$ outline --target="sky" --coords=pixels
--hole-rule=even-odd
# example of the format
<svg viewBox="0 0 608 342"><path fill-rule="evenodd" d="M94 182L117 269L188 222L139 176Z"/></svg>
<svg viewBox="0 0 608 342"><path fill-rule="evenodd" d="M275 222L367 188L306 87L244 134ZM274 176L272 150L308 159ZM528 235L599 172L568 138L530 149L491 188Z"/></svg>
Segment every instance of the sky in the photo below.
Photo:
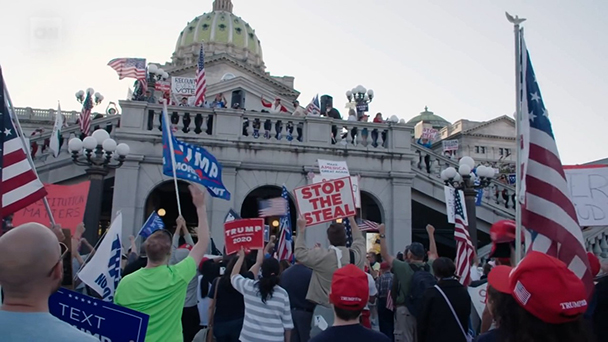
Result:
<svg viewBox="0 0 608 342"><path fill-rule="evenodd" d="M234 12L252 26L261 42L267 71L274 75L295 76L295 88L301 92L300 102L306 105L316 93L333 95L336 109L346 102L345 92L360 84L376 93L369 110L409 120L428 106L429 110L452 122L461 119L481 121L515 113L515 104L513 27L505 18L505 11L528 19L524 24L526 41L564 164L583 163L608 157L602 146L608 146L607 119L603 114L604 96L608 96L608 68L605 57L608 53L608 22L604 19L608 10L608 1L502 0L428 0L422 1L402 0L233 0ZM75 91L92 87L105 96L102 111L109 102L125 99L131 80L119 81L115 72L105 64L111 59L118 57L140 57L152 62L163 63L169 61L180 32L192 18L212 10L212 0L181 0L175 3L157 0L143 2L108 0L102 2L25 0L2 5L0 13L0 62L14 104L19 107L56 108L58 100L64 110L79 110L80 106L74 96Z"/></svg>

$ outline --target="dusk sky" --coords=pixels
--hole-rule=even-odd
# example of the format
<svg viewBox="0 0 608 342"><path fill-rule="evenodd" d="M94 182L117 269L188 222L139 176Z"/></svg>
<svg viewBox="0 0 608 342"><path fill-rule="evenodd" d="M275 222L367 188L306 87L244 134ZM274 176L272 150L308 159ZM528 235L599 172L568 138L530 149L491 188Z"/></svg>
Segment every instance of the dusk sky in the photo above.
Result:
<svg viewBox="0 0 608 342"><path fill-rule="evenodd" d="M359 84L375 90L376 97L370 106L371 113L382 112L386 118L394 115L407 120L421 112L425 107L452 122L462 118L480 121L515 113L513 26L505 18L505 11L528 19L524 24L527 43L564 164L582 163L608 157L603 147L608 145L607 118L602 114L604 96L608 96L608 67L605 61L608 51L607 24L608 1L560 1L559 7L555 0L458 0L412 1L408 0L358 1L320 0L233 0L234 12L253 27L261 41L267 71L274 75L294 75L296 89L301 92L300 101L305 106L316 93L333 95L335 105L344 115L345 91ZM115 71L106 65L110 59L118 57L141 57L150 62L169 62L180 32L192 18L212 10L212 0L150 1L142 2L110 0L93 2L69 0L55 1L27 0L3 5L0 14L1 49L0 61L13 102L17 107L56 108L59 99L64 110L80 110L73 93L91 86L105 96L104 103L95 111L103 111L109 102L125 99L132 80L119 81ZM32 37L31 31L43 27L60 27L59 36L46 39Z"/></svg>

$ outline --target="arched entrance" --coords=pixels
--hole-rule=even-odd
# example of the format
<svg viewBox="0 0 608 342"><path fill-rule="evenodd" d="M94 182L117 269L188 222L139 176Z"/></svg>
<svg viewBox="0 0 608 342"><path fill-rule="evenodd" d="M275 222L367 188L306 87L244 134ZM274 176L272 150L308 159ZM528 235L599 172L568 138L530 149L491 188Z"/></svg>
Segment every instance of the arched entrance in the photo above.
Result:
<svg viewBox="0 0 608 342"><path fill-rule="evenodd" d="M177 197L173 180L168 180L157 185L149 194L146 201L144 209L144 222L154 210L156 211L163 220L166 229L172 232L175 232L175 222L178 216ZM198 219L195 206L192 203L192 198L188 188L189 182L178 181L179 196L181 204L182 213L187 223L188 227L193 227L197 225Z"/></svg>
<svg viewBox="0 0 608 342"><path fill-rule="evenodd" d="M265 185L252 190L245 198L241 207L240 214L242 218L257 218L259 209L258 202L261 200L265 200L273 198L281 197L282 191L281 187L270 185ZM288 194L288 198L292 229L294 235L296 234L297 210L296 211L295 203L292 199L290 194ZM266 217L266 223L270 228L270 235L275 235L278 239L279 217Z"/></svg>
<svg viewBox="0 0 608 342"><path fill-rule="evenodd" d="M360 191L361 201L361 207L358 216L362 219L371 221L377 223L384 223L383 217L382 210L376 198L370 193L364 191ZM364 235L366 239L366 251L375 251L378 255L380 252L380 244L379 237L377 231L365 231Z"/></svg>

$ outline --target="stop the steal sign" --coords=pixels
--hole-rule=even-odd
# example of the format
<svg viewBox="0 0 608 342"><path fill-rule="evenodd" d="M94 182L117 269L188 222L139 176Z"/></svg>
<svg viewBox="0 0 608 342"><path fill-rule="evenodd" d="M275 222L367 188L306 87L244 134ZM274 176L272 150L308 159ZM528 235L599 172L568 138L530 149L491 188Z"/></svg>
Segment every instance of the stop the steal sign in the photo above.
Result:
<svg viewBox="0 0 608 342"><path fill-rule="evenodd" d="M314 225L335 220L335 219L348 217L356 215L355 202L350 177L338 178L340 179L329 180L321 183L317 183L297 188L293 190L297 205L299 211L306 221L306 226Z"/></svg>

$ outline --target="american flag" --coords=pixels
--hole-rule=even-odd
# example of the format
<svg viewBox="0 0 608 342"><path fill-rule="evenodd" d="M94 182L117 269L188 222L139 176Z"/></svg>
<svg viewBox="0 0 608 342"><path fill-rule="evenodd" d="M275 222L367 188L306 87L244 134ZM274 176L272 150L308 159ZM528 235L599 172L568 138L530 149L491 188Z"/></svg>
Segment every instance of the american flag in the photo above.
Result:
<svg viewBox="0 0 608 342"><path fill-rule="evenodd" d="M120 80L127 78L144 79L145 81L146 75L146 60L139 58L115 58L106 64L117 72Z"/></svg>
<svg viewBox="0 0 608 342"><path fill-rule="evenodd" d="M351 225L350 220L349 218L345 218L344 217L343 222L345 228L347 240L346 241L346 247L349 248L352 246L353 238L352 233L352 229Z"/></svg>
<svg viewBox="0 0 608 342"><path fill-rule="evenodd" d="M205 96L207 88L206 78L206 74L204 66L204 48L202 42L201 44L198 62L198 67L196 77L195 103L196 107L203 104L205 100Z"/></svg>
<svg viewBox="0 0 608 342"><path fill-rule="evenodd" d="M389 289L387 296L386 303L386 308L391 311L394 311L394 305L392 293L392 289Z"/></svg>
<svg viewBox="0 0 608 342"><path fill-rule="evenodd" d="M279 260L290 260L292 257L292 227L289 206L287 206L287 210L285 215L281 216L279 230L280 228L280 234L277 246L277 253ZM282 191L282 198L286 201L288 201L288 192L285 186L283 184Z"/></svg>
<svg viewBox="0 0 608 342"><path fill-rule="evenodd" d="M531 244L527 246L527 251L539 251L558 258L566 264L586 284L589 295L593 289L593 278L589 269L589 262L585 251L583 235L574 206L570 198L567 182L557 148L549 116L544 104L523 37L523 32L520 32L522 45L520 60L522 73L521 77L522 97L521 109L523 118L521 123L522 133L522 175L520 195L522 202L522 225L531 233Z"/></svg>
<svg viewBox="0 0 608 342"><path fill-rule="evenodd" d="M454 191L455 196L454 203L455 213L454 217L455 223L454 237L457 245L457 251L455 263L456 267L456 275L460 278L460 282L466 286L471 282L470 273L470 268L473 261L475 252L473 244L472 244L468 230L467 223L465 219L464 204L462 200L461 191Z"/></svg>
<svg viewBox="0 0 608 342"><path fill-rule="evenodd" d="M85 100L84 99L82 108L79 119L80 128L82 133L88 136L90 132L91 122L91 113L93 106L93 102L92 98L93 94L90 94L87 89Z"/></svg>
<svg viewBox="0 0 608 342"><path fill-rule="evenodd" d="M283 216L287 213L288 207L288 201L282 197L274 198L266 200L260 200L258 206L259 204L259 217Z"/></svg>
<svg viewBox="0 0 608 342"><path fill-rule="evenodd" d="M2 146L2 153L0 153L0 173L2 177L1 198L1 208L0 217L3 218L34 203L48 194L32 167L29 161L23 144L14 125L9 111L8 98L2 75L2 70L0 69L0 146Z"/></svg>
<svg viewBox="0 0 608 342"><path fill-rule="evenodd" d="M375 222L368 220L366 220L364 219L357 223L361 231L377 231L378 229L379 224Z"/></svg>
<svg viewBox="0 0 608 342"><path fill-rule="evenodd" d="M318 94L317 94L306 107L306 114L309 115L319 115L321 110L320 105L319 98Z"/></svg>

